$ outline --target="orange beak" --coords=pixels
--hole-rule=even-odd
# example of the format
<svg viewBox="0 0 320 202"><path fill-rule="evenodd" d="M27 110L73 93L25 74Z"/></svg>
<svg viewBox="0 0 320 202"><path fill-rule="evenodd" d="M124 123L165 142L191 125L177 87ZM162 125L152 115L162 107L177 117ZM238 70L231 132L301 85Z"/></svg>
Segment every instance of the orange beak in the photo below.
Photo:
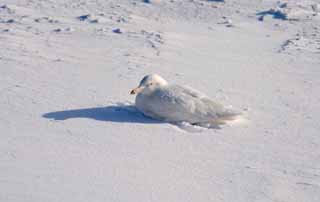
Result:
<svg viewBox="0 0 320 202"><path fill-rule="evenodd" d="M139 87L136 88L132 90L131 90L130 94L133 95L138 93L143 89Z"/></svg>

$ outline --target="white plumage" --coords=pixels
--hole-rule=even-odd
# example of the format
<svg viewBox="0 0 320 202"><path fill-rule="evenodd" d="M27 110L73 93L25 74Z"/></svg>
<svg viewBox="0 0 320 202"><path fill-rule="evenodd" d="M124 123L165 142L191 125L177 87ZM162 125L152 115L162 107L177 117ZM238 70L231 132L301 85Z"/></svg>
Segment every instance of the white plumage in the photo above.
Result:
<svg viewBox="0 0 320 202"><path fill-rule="evenodd" d="M216 126L236 119L240 114L240 113L225 107L221 104L213 101L205 95L197 91L190 88L178 85L169 85L163 78L155 74L144 76L138 87L132 90L130 94L137 94L135 102L137 109L147 116L156 119L171 122L189 122L187 123L203 126Z"/></svg>

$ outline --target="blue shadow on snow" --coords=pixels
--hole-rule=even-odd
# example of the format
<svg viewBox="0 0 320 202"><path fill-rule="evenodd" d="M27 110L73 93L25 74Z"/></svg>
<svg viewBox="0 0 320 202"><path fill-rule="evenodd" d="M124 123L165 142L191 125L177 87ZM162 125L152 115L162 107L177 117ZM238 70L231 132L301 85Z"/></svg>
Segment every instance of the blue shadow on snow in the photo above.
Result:
<svg viewBox="0 0 320 202"><path fill-rule="evenodd" d="M117 122L136 123L163 123L163 122L155 120L145 116L140 112L132 105L125 105L121 106L114 105L110 106L102 107L87 108L77 109L58 111L46 113L42 115L45 118L56 120L64 120L76 118L85 118L92 119L100 121Z"/></svg>

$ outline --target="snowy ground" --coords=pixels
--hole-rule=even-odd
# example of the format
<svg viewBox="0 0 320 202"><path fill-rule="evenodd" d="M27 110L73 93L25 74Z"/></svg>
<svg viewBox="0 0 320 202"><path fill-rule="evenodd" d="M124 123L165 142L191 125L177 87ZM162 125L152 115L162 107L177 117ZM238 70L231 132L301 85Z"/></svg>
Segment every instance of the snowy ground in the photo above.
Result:
<svg viewBox="0 0 320 202"><path fill-rule="evenodd" d="M228 202L316 202L320 201L320 121L320 3L316 0L279 2L275 0L243 1L228 0L224 2L197 0L151 0L149 4L138 0L43 0L39 1L21 0L1 0L0 8L0 202L80 202L117 201ZM189 132L168 123L161 123L145 118L131 106L135 98L128 94L144 75L157 72L170 82L189 85L225 104L247 111L249 123L243 126L225 127L219 130L202 129L197 132Z"/></svg>

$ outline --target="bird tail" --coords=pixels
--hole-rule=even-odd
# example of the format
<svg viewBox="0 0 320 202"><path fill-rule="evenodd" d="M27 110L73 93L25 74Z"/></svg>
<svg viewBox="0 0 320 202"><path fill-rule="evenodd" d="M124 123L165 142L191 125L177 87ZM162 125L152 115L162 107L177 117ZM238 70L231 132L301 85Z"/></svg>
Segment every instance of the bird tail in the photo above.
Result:
<svg viewBox="0 0 320 202"><path fill-rule="evenodd" d="M226 106L223 111L219 114L216 120L214 120L215 123L221 125L227 124L230 125L240 125L243 123L247 122L247 111L239 110L235 109L230 105L231 106Z"/></svg>
<svg viewBox="0 0 320 202"><path fill-rule="evenodd" d="M247 113L236 112L233 114L232 114L225 116L219 117L216 121L217 123L231 125L243 125L248 123Z"/></svg>

